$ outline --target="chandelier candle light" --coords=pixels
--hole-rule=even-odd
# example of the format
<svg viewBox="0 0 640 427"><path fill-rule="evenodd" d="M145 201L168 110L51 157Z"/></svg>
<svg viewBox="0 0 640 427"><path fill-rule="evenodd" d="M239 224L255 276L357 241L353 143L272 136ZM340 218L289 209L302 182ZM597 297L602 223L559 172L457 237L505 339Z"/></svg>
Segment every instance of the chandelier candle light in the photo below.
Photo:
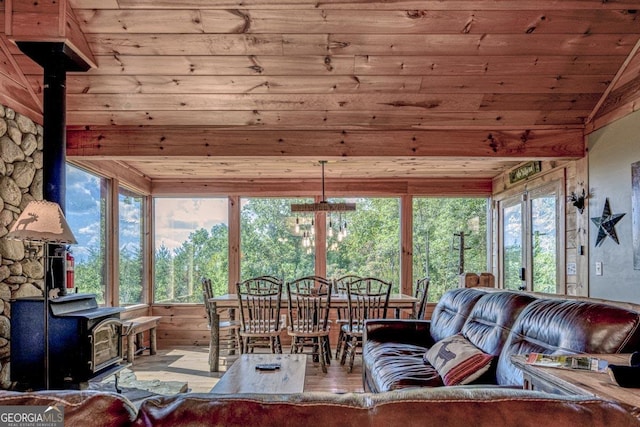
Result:
<svg viewBox="0 0 640 427"><path fill-rule="evenodd" d="M290 208L292 213L311 213L324 212L328 213L339 212L339 241L346 235L346 221L343 222L342 216L342 212L356 211L356 203L338 202L330 202L326 200L325 193L325 168L326 160L319 161L322 168L322 200L319 202L311 203L291 204ZM303 246L308 247L313 244L308 231L304 233L303 240ZM329 215L329 228L328 233L329 237L333 237L333 221ZM296 233L300 233L300 221L297 215L295 229ZM314 228L314 223L312 218L311 225L311 234L313 234Z"/></svg>

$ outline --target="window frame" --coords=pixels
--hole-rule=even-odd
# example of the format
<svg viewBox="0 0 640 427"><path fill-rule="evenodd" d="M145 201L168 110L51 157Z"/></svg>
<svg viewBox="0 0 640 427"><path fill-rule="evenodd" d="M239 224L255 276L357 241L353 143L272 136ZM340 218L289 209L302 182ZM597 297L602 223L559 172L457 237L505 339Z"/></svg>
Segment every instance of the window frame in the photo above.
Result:
<svg viewBox="0 0 640 427"><path fill-rule="evenodd" d="M116 206L117 214L115 216L118 225L115 237L114 247L118 247L117 254L117 275L114 270L114 282L117 282L117 306L126 307L134 307L144 305L148 305L151 300L149 294L149 276L147 273L149 270L149 258L147 255L149 249L147 236L149 227L148 226L148 197L122 183L118 182L117 191L117 196L112 202ZM121 255L120 248L121 219L120 214L120 199L121 191L129 193L131 197L141 198L140 227L140 248L141 254L140 295L141 301L124 305L120 298L120 290L121 286L120 279L120 259Z"/></svg>
<svg viewBox="0 0 640 427"><path fill-rule="evenodd" d="M117 305L119 297L118 276L118 239L113 237L118 218L117 199L119 187L125 187L146 196L145 253L146 288L144 293L145 301L138 305L125 307L125 312L155 305L154 296L155 280L154 239L154 198L183 197L226 197L228 202L229 223L228 260L228 279L229 291L233 291L233 286L240 278L239 250L240 246L240 201L242 197L312 198L317 202L321 197L313 191L307 193L306 189L281 191L277 188L258 186L253 183L239 183L219 185L211 183L184 191L183 187L162 183L154 185L135 176L118 177L117 171L102 171L82 162L67 162L73 166L106 180L110 190L106 202L106 214L105 223L108 230L105 245L109 258L105 268L106 285L105 305ZM460 187L452 188L451 194L443 195L439 186L436 192L429 191L427 186L407 194L406 189L402 191L385 191L373 190L364 185L351 188L348 192L332 194L331 198L353 198L355 193L359 197L382 198L398 198L400 202L400 291L406 294L413 293L412 231L412 201L414 197L477 197L492 201L492 195L484 188L471 191L458 191ZM315 274L326 275L326 248L316 244ZM317 233L316 239L326 238L326 223L318 218L316 221ZM492 265L492 250L493 240L488 238L487 261L488 265ZM494 217L487 217L488 230L493 228ZM316 213L317 217L325 217L324 213Z"/></svg>
<svg viewBox="0 0 640 427"><path fill-rule="evenodd" d="M73 167L81 172L92 176L100 180L101 184L101 200L104 199L104 212L100 212L100 223L104 222L104 231L102 237L103 247L100 249L102 253L102 294L103 304L107 306L113 306L113 299L114 287L112 283L113 270L110 268L111 262L111 248L113 244L109 230L113 229L111 213L112 207L111 196L113 184L112 180L88 168L71 163L66 163L65 168ZM65 200L66 210L68 210L70 204L69 199ZM80 264L76 258L76 272ZM71 244L70 249L73 255L74 245ZM66 173L68 181L70 173ZM76 287L79 282L76 277ZM99 295L98 301L102 300ZM66 221L70 221L69 217Z"/></svg>
<svg viewBox="0 0 640 427"><path fill-rule="evenodd" d="M387 277L379 277L386 281L390 281L393 284L392 293L406 292L402 287L403 279L402 261L403 253L402 249L403 245L403 200L401 196L397 195L354 195L347 198L334 197L329 200L344 202L342 201L355 202L358 210L358 205L362 206L364 199L373 200L385 200L392 201L397 204L397 228L396 232L397 242L396 248L397 252L397 277L393 278ZM358 273L355 271L347 271L330 276L327 270L329 266L329 257L334 250L329 243L337 239L337 236L330 236L328 229L328 224L326 224L327 231L325 240L329 246L325 252L325 267L326 275L330 277L340 276L344 274ZM353 219L349 219L349 213L347 213L345 220L352 225L347 225L348 233L347 239L353 239ZM378 276L372 272L369 276ZM337 216L334 212L332 220ZM328 222L326 218L324 222Z"/></svg>
<svg viewBox="0 0 640 427"><path fill-rule="evenodd" d="M156 297L156 236L156 199L205 199L226 200L227 208L227 224L228 229L227 244L227 278L231 277L233 267L231 257L233 243L231 239L232 229L232 222L231 218L233 214L231 207L234 204L231 197L227 196L213 195L173 195L157 195L149 196L148 208L149 214L149 222L151 225L149 232L149 249L147 258L150 265L149 272L149 283L153 284L148 290L150 305L156 304L165 306L170 305L177 305L196 304L192 302L166 301L157 302ZM194 295L200 303L201 299L200 282L201 277L196 277L194 284Z"/></svg>
<svg viewBox="0 0 640 427"><path fill-rule="evenodd" d="M485 256L484 265L481 267L476 266L479 270L469 270L468 260L464 268L464 272L482 273L491 271L490 267L491 245L491 201L490 197L458 195L454 196L428 195L426 196L415 196L411 197L413 222L412 231L412 262L413 286L420 279L428 275L432 281L431 293L437 289L443 280L433 282L434 278L430 273L416 271L418 261L416 256L420 251L416 244L416 203L420 200L426 199L445 200L467 200L474 199L483 202L484 206L482 214L478 215L484 215L484 232L477 234L483 236L479 238L484 244L484 252ZM445 291L459 286L459 278L454 282L446 281ZM469 230L451 230L454 231L465 231L467 239L471 238L475 239L476 235L466 233ZM467 225L470 229L468 222L471 218L466 217ZM430 299L433 301L438 301L433 299L433 295ZM451 239L455 238L452 232ZM426 255L426 248L423 254ZM460 252L458 247L458 257ZM467 240L466 246L470 240Z"/></svg>

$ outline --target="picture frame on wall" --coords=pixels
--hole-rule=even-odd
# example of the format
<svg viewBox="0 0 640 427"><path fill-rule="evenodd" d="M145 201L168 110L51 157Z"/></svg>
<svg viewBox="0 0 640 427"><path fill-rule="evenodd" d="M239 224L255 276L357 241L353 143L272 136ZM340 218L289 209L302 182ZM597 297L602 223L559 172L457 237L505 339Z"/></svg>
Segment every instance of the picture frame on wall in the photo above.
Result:
<svg viewBox="0 0 640 427"><path fill-rule="evenodd" d="M631 165L632 179L632 228L633 248L634 270L640 270L640 161Z"/></svg>

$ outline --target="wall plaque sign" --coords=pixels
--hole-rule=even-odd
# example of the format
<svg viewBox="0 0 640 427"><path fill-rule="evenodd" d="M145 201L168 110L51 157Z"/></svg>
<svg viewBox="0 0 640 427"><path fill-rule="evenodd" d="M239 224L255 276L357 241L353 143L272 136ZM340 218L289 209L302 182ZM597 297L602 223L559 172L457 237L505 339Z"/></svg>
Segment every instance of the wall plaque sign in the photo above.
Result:
<svg viewBox="0 0 640 427"><path fill-rule="evenodd" d="M509 174L510 183L515 183L541 171L541 161L533 161L522 165L511 171Z"/></svg>

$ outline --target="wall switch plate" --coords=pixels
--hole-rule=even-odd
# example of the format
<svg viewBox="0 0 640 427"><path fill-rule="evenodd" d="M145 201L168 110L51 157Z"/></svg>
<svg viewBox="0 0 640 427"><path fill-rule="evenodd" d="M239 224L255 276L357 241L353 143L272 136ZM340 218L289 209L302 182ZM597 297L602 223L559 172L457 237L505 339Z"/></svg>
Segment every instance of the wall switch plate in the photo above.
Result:
<svg viewBox="0 0 640 427"><path fill-rule="evenodd" d="M603 268L602 262L598 261L595 264L595 274L598 276L602 276L603 274L602 268Z"/></svg>
<svg viewBox="0 0 640 427"><path fill-rule="evenodd" d="M576 263L572 262L568 263L567 264L567 275L576 275L577 273L577 267Z"/></svg>

